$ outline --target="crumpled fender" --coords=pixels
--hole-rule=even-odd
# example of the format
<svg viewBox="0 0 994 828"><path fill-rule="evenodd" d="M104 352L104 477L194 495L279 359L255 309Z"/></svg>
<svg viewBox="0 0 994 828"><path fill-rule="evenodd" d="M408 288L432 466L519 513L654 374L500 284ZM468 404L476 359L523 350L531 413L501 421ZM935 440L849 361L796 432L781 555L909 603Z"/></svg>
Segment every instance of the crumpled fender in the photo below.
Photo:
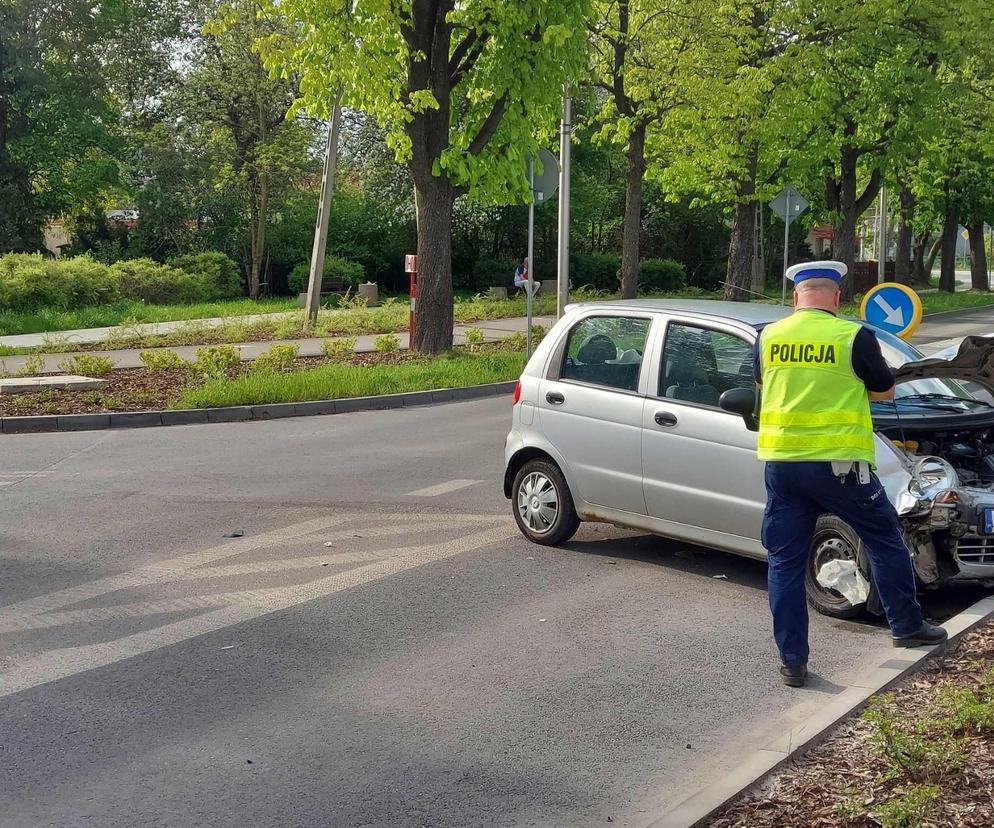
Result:
<svg viewBox="0 0 994 828"><path fill-rule="evenodd" d="M967 336L963 340L955 357L948 360L937 358L931 358L905 364L895 372L895 381L899 383L916 379L935 378L945 378L973 382L981 385L994 395L994 339L980 336Z"/></svg>

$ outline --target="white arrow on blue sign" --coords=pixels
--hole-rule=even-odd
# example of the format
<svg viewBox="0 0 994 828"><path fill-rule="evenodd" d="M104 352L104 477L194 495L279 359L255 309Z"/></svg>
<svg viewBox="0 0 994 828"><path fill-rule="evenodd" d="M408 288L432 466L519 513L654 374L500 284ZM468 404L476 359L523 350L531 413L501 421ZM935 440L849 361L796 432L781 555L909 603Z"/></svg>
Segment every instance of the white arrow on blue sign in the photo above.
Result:
<svg viewBox="0 0 994 828"><path fill-rule="evenodd" d="M921 301L916 292L905 286L895 283L883 283L870 290L864 298L861 309L861 316L868 324L903 338L910 337L921 323L922 309Z"/></svg>

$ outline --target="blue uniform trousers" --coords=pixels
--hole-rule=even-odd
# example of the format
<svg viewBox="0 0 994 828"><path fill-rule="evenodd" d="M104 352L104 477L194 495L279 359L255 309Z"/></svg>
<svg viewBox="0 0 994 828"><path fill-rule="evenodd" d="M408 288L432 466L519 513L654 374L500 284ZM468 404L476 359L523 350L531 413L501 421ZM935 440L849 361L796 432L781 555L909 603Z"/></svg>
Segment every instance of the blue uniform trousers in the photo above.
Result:
<svg viewBox="0 0 994 828"><path fill-rule="evenodd" d="M762 542L768 553L768 588L776 641L783 665L793 666L806 662L808 657L808 617L805 589L805 574L817 520L821 514L831 513L845 521L863 541L869 558L873 582L894 635L906 635L917 631L923 623L922 611L918 603L911 557L902 537L896 512L875 474L868 484L861 485L853 471L843 482L833 472L831 462L777 462L767 462L765 475L768 498L762 529Z"/></svg>

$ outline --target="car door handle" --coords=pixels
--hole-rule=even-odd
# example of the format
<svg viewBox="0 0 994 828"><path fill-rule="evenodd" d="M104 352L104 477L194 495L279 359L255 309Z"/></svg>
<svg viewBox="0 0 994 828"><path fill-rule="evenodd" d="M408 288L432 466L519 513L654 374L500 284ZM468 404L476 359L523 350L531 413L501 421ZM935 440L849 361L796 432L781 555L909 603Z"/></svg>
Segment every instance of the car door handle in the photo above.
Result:
<svg viewBox="0 0 994 828"><path fill-rule="evenodd" d="M659 411L654 414L654 419L657 425L664 427L672 427L678 424L678 418L672 413L664 411Z"/></svg>
<svg viewBox="0 0 994 828"><path fill-rule="evenodd" d="M553 405L561 405L565 402L565 398L563 394L555 391L551 391L547 393L546 398L549 403Z"/></svg>

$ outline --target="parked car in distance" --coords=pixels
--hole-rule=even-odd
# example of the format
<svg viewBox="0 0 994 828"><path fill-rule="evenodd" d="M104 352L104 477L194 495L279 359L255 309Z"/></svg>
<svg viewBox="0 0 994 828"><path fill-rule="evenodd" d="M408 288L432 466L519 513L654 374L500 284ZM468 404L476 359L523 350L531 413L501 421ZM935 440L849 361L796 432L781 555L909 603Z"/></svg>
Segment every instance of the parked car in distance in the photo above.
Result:
<svg viewBox="0 0 994 828"><path fill-rule="evenodd" d="M506 440L504 491L521 532L534 543L556 546L572 538L582 521L603 522L764 560L760 531L766 495L751 414L754 344L763 326L791 312L773 305L689 300L639 300L572 305L535 351L515 390L512 425ZM991 387L974 367L981 360L975 350L961 360L931 360L943 366L938 376L914 347L879 329L876 333L887 362L900 372L895 403L873 403L878 473L900 516L921 588L953 579L968 579L994 585L994 407L968 389ZM849 526L832 514L820 518L812 545L806 581L809 601L818 611L837 617L853 617L875 604L868 565L861 543ZM994 339L985 346L994 364Z"/></svg>

